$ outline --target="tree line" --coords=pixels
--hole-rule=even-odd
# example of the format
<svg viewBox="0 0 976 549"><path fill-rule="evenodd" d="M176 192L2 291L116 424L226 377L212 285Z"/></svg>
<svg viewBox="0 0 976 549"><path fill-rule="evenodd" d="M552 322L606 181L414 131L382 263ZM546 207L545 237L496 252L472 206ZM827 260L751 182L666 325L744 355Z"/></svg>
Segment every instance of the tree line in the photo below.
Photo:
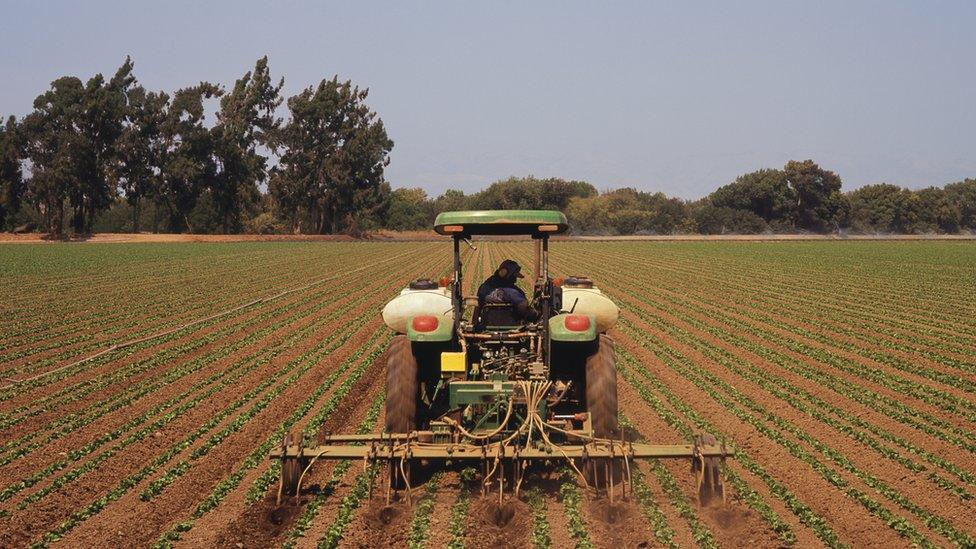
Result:
<svg viewBox="0 0 976 549"><path fill-rule="evenodd" d="M809 160L788 162L783 169L763 169L743 175L699 200L689 201L630 188L614 189L600 192L590 183L558 179L512 178L494 183L484 190L470 195L452 189L431 200L421 188L401 188L393 190L387 210L386 227L398 230L427 229L438 212L459 209L557 209L565 212L573 231L579 234L613 235L698 233L703 234L816 233L952 233L976 231L976 178L916 191L888 184L869 185L846 193L841 190L841 177Z"/></svg>
<svg viewBox="0 0 976 549"><path fill-rule="evenodd" d="M428 230L438 212L462 209L556 209L566 212L574 231L583 234L722 234L775 232L952 233L976 230L976 178L915 191L883 183L843 192L841 177L809 160L788 162L782 169L763 169L742 175L695 202L629 188L600 191L588 182L555 178L511 177L470 195L455 189L430 198L422 188L392 188L384 174L393 145L379 116L367 106L368 91L333 76L286 99L282 94L284 79L273 79L265 56L229 87L204 81L171 93L146 90L134 76L134 64L128 58L109 80L98 74L85 81L71 75L57 79L34 100L33 110L24 117L0 120L0 230L36 230L54 234L103 232L288 233L357 233L376 229ZM285 105L287 119L278 116Z"/></svg>
<svg viewBox="0 0 976 549"><path fill-rule="evenodd" d="M278 115L284 81L272 78L266 57L228 87L204 81L171 93L147 90L135 79L133 62L128 58L109 80L98 74L85 81L71 75L60 78L34 100L33 111L19 120L12 116L0 125L0 229L36 229L58 235L116 229L137 232L149 225L152 231L233 233L251 230L277 230L279 221L295 231L332 232L353 230L366 218L378 216L390 189L382 174L393 146L380 119L364 104L369 92L335 76L308 87L285 101L290 116L286 122ZM214 102L215 112L212 121L206 117Z"/></svg>

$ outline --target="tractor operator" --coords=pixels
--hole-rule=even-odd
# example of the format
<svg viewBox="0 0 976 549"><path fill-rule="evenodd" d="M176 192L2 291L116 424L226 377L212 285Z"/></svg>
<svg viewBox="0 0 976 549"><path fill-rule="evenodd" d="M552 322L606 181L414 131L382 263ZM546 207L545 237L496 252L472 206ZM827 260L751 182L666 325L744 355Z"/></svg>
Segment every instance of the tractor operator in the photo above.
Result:
<svg viewBox="0 0 976 549"><path fill-rule="evenodd" d="M513 311L520 318L531 321L538 319L539 313L532 305L521 288L516 285L517 278L524 278L519 264L513 260L505 259L492 275L481 284L477 292L479 310L485 303L508 303L512 305Z"/></svg>

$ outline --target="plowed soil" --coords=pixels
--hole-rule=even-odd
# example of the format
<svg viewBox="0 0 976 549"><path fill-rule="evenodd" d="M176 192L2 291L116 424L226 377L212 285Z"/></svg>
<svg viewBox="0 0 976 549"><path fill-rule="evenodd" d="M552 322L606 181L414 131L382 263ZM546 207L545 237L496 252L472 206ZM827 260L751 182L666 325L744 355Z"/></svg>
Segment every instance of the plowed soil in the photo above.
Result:
<svg viewBox="0 0 976 549"><path fill-rule="evenodd" d="M695 475L685 461L633 464L644 488L611 502L557 467L529 473L520 498L481 492L479 479L458 467L414 470L412 497L386 502L381 471L372 482L363 463L317 462L308 471L301 494L278 499L278 484L265 453L286 430L324 433L378 432L383 426L384 349L392 333L381 323L380 308L414 277L439 277L450 270L450 246L443 241L387 242L282 241L149 243L154 238L111 236L91 239L114 246L30 244L0 247L0 270L10 282L0 286L0 299L11 309L0 321L0 545L0 547L278 547L571 547L718 547L976 545L976 334L976 247L967 241L883 242L553 242L550 266L554 276L587 275L622 308L621 319L608 334L616 341L619 407L628 438L662 444L684 444L692 433L711 432L738 452L725 463L726 500L699 505ZM466 295L504 259L513 257L531 273L532 249L528 242L489 240L464 250ZM114 344L121 347L86 361Z"/></svg>

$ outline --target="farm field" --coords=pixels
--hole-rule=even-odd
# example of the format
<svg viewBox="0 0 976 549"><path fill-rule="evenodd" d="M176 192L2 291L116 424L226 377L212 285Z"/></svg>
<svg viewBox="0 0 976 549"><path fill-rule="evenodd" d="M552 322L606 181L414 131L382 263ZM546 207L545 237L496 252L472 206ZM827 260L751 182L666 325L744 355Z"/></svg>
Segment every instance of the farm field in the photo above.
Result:
<svg viewBox="0 0 976 549"><path fill-rule="evenodd" d="M976 244L959 242L552 242L551 268L555 276L588 275L621 307L621 319L610 334L616 345L621 418L630 437L665 444L686 442L694 432L709 431L737 449L725 471L728 504L699 508L694 477L685 462L639 463L630 500L613 507L589 497L569 471L530 474L524 498L499 511L459 469L434 473L417 488L413 504L384 508L382 498L368 498L373 475L358 462L321 463L312 469L301 499L275 505L278 470L265 457L290 429L307 433L373 432L383 424L385 346L392 336L378 312L410 279L448 274L451 244L446 242L287 242L4 245L0 255L0 547L174 546L179 547L551 547L816 547L976 546ZM489 241L466 253L468 294L506 257L531 266L530 243Z"/></svg>

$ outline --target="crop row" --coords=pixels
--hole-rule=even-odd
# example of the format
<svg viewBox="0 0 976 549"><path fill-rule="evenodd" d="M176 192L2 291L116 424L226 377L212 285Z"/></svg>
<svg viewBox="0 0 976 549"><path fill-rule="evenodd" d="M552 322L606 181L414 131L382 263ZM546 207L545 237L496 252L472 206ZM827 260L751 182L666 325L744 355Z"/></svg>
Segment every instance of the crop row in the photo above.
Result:
<svg viewBox="0 0 976 549"><path fill-rule="evenodd" d="M301 515L287 535L282 547L287 548L293 548L296 541L303 536L311 526L321 505L334 494L342 479L353 464L352 460L344 460L336 464L330 477L312 500L305 504ZM367 434L373 430L385 401L385 393L380 393L374 400L367 413L365 419L361 422L356 431L357 434ZM157 549L161 549L157 543Z"/></svg>
<svg viewBox="0 0 976 549"><path fill-rule="evenodd" d="M739 391L707 371L697 367L681 355L669 349L661 348L660 358L680 375L693 383L738 418L780 445L795 457L806 463L822 477L883 521L900 535L915 543L925 545L931 543L907 521L896 515L813 456L800 445L786 437L783 432L789 433L818 451L829 460L860 479L869 487L918 517L927 525L953 541L968 540L968 536L957 530L945 520L922 508L876 477L858 468L840 452L819 441L788 421L770 412L766 407L756 403ZM781 431L768 426L765 422L769 422Z"/></svg>
<svg viewBox="0 0 976 549"><path fill-rule="evenodd" d="M838 368L847 373L873 381L897 391L902 391L938 406L945 403L928 394L928 391L935 391L929 387L913 384L883 370L868 370L859 364L833 355L821 349L810 347L791 339L774 335L765 330L758 329L733 320L723 311L711 309L702 313L711 318L720 318L727 325L765 340L785 347L792 351ZM607 272L607 276L611 276L613 290L628 294L639 301L648 299L644 296L648 290L641 279L620 274ZM654 305L665 310L669 310L667 303L680 304L694 308L694 304L686 304L680 296L669 295L667 300L657 300ZM627 279L633 279L633 287L641 288L641 293L634 292L630 285L620 285ZM953 395L939 394L951 399ZM966 436L965 431L961 431L962 436ZM855 385L852 390L859 390ZM833 382L839 381L835 377ZM974 436L970 432L968 436ZM639 308L636 313L640 314Z"/></svg>
<svg viewBox="0 0 976 549"><path fill-rule="evenodd" d="M548 549L552 544L547 514L547 506L545 498L538 486L533 486L525 492L526 500L531 510L533 521L532 544L535 549Z"/></svg>
<svg viewBox="0 0 976 549"><path fill-rule="evenodd" d="M12 412L17 413L32 405L40 404L69 402L76 399L68 396L74 391L82 388L87 390L85 394L145 371L149 365L159 364L212 341L215 339L208 336L204 342L201 338L181 345L176 349L161 351L152 357L112 372L65 388L52 395L39 399ZM14 389L0 392L0 400L8 399L34 386L60 381L84 369L89 369L110 361L130 356L138 350L164 344L188 336L191 330L199 330L211 325L220 324L220 320L212 320L197 327L179 331L156 339L155 343L147 342L123 349L76 367L60 371L56 375L46 377L46 382L41 380L20 384ZM278 305L276 311L280 312L297 306L320 303L334 288L327 288L316 291L295 302L284 301ZM236 333L243 327L253 325L253 320L237 318L237 323L219 330L221 335ZM331 278L318 280L315 285L320 286ZM257 319L267 319L270 312L266 312ZM397 256L386 260L396 259ZM0 415L4 417L10 413ZM332 277L342 276L337 274Z"/></svg>
<svg viewBox="0 0 976 549"><path fill-rule="evenodd" d="M252 363L250 367L192 400L168 412L160 418L126 438L121 442L110 449L100 454L80 468L71 471L56 481L51 486L21 503L25 505L40 498L47 493L64 485L87 472L95 469L103 462L132 444L142 440L170 422L177 419L192 409L204 399L215 394L227 384L237 380L248 371L265 363L270 359L270 355L266 355L264 360ZM71 463L80 460L93 452L103 445L119 438L160 411L167 409L176 403L170 401L137 417L115 430L100 436L81 447L67 452L64 459L59 460L36 472L25 479L6 488L0 494L0 501L4 501L22 490L35 485L59 470L63 470ZM195 366L200 368L203 363Z"/></svg>
<svg viewBox="0 0 976 549"><path fill-rule="evenodd" d="M60 381L83 370L90 369L107 361L111 358L125 358L132 355L137 351L177 339L188 334L190 330L198 330L204 326L218 324L223 321L217 318L195 327L176 331L170 334L120 350L110 354L74 367L56 371L51 375L45 376L39 379L21 383L14 388L6 388L0 391L0 401L6 400L17 394L35 387ZM290 292L300 289L305 292L314 288L319 288L329 282L338 278L349 279L348 273L396 260L408 255L416 257L422 257L416 248L406 252L395 255L385 257L370 265L318 279L310 284L297 288L293 288ZM72 386L61 391L61 393L72 390ZM306 301L312 298L306 297ZM55 398L60 398L56 394Z"/></svg>
<svg viewBox="0 0 976 549"><path fill-rule="evenodd" d="M74 357L97 348L103 348L127 339L135 339L172 326L200 310L213 310L216 305L226 302L226 298L237 300L242 295L251 295L252 291L267 288L265 284L256 281L244 287L229 287L219 296L212 290L200 290L178 301L162 302L151 306L119 308L127 313L106 314L106 311L113 311L111 303L102 303L102 308L92 311L86 325L61 319L55 324L60 328L56 330L35 329L29 332L30 336L17 342L19 349L0 356L0 362L9 363L21 358L38 355L50 349L62 349L60 353L26 362L14 368L0 372L1 376L9 376L17 372L32 372L47 365ZM216 287L224 287L218 283L220 279L215 277L213 282ZM76 345L87 341L88 345ZM112 337L118 333L122 337ZM217 299L225 296L225 300Z"/></svg>
<svg viewBox="0 0 976 549"><path fill-rule="evenodd" d="M467 522L471 498L471 491L470 484L477 474L474 468L464 468L459 474L460 484L460 488L455 502L452 506L448 522L448 532L451 538L447 544L447 549L464 549L465 545L465 541L468 531Z"/></svg>
<svg viewBox="0 0 976 549"><path fill-rule="evenodd" d="M575 540L575 548L580 549L590 549L594 547L587 530L582 510L582 503L583 495L577 483L577 472L565 466L560 473L561 482L559 488L559 495L563 505L568 524L570 536Z"/></svg>
<svg viewBox="0 0 976 549"><path fill-rule="evenodd" d="M235 410L241 407L275 381L277 377L269 377L265 382L250 391L202 425L189 435L169 448L148 465L122 480L117 487L104 496L94 501L87 506L71 514L68 519L46 534L43 539L45 543L58 539L79 524L92 517L152 474L219 424ZM350 326L351 331L347 331L328 345L324 342L290 362L278 375L283 375L297 366L301 371L306 371L316 364L319 360L348 340L363 323L361 320L357 325ZM290 385L298 379L299 374L292 374L284 383ZM338 375L331 378L333 382Z"/></svg>
<svg viewBox="0 0 976 549"><path fill-rule="evenodd" d="M644 479L642 469L634 464L630 469L631 481L634 498L638 506L650 525L657 541L664 547L678 549L679 545L673 540L677 533L669 524L667 518L661 510L659 504L654 498ZM619 416L620 427L629 432L637 432L636 426L622 412ZM639 440L643 440L642 436Z"/></svg>
<svg viewBox="0 0 976 549"><path fill-rule="evenodd" d="M99 306L88 309L85 320L97 323L99 330L103 331L112 326L114 317L143 316L150 311L161 312L178 311L185 312L183 305L194 305L205 310L216 310L230 300L265 292L281 281L280 270L266 263L241 262L243 258L235 257L229 269L216 269L212 259L206 267L194 271L191 265L182 270L172 284L173 288L154 286L139 288L139 280L158 281L156 273L143 277L127 272L115 273L107 285L117 289L105 297L103 288L95 287L91 290L97 293L97 300L86 292L69 292L55 310L46 304L41 308L45 313L56 314L57 326L67 334L81 332L65 313L72 299L89 306L95 302ZM287 266L291 283L303 282L314 274L316 265L302 262ZM44 330L42 325L27 327L10 335L23 334L51 339L53 332ZM327 260L324 264L333 264L344 255L339 252L316 259ZM44 316L34 314L30 316L34 322L43 322ZM370 262L371 255L363 255L364 262ZM45 295L50 295L50 288L44 288ZM247 265L247 269L241 269L240 265ZM146 301L146 296L151 296L151 301ZM300 270L310 271L301 275ZM381 258L385 254L374 254Z"/></svg>
<svg viewBox="0 0 976 549"><path fill-rule="evenodd" d="M736 299L737 307L748 306L758 299L783 302L802 311L834 311L850 325L850 321L856 319L858 324L868 323L873 326L893 326L900 330L909 343L918 341L919 337L936 337L965 349L971 349L973 338L956 336L933 330L932 323L938 313L930 307L905 306L912 301L898 298L897 305L906 307L906 317L894 314L875 300L863 300L862 288L828 289L829 279L797 280L794 276L785 282L777 282L775 269L771 268L759 278L754 274L744 273L741 268L748 264L738 264L725 268L701 269L700 264L671 263L650 254L644 254L628 257L620 254L595 251L587 256L611 265L632 265L634 271L652 274L653 279L661 281L655 286L680 288L684 291L699 291L704 288L720 289L719 295L728 295ZM708 258L702 258L700 262L708 262Z"/></svg>
<svg viewBox="0 0 976 549"><path fill-rule="evenodd" d="M260 259L240 253L239 247L232 257L225 258L210 252L194 262L192 257L183 256L164 268L148 264L126 265L100 269L103 274L87 273L72 278L67 268L58 275L59 279L35 286L18 286L18 294L11 299L21 299L16 308L28 323L17 323L22 327L30 326L34 330L45 327L36 323L58 312L64 313L62 320L74 320L76 313L84 313L97 320L99 312L114 311L123 314L142 307L172 304L172 299L207 291L215 295L236 295L236 299L241 297L240 288L257 288L266 289L280 279L282 259L287 261L288 280L297 281L315 276L320 266L334 264L349 254L348 248L339 247L316 247L314 261L295 262L288 256L271 250ZM55 295L59 296L55 310L45 298ZM15 335L28 334L28 330L19 330ZM375 253L375 257L384 257L384 253Z"/></svg>
<svg viewBox="0 0 976 549"><path fill-rule="evenodd" d="M142 439L178 418L201 402L217 393L226 384L222 384L181 407L127 438L120 444L101 454L81 467L60 478L42 491L35 494L21 503L18 507L23 508L28 504L59 488L87 472L97 469L100 464L110 457L118 453L126 447ZM235 410L239 408L274 382L275 377L269 377L259 386L246 393L222 412L211 418L198 432L207 427L211 428L217 424ZM324 352L320 352L319 356L339 347L352 334L348 334L328 346ZM268 354L254 366L258 366L269 362L272 356ZM285 374L298 363L294 362L283 369L280 373ZM187 446L189 441L179 445L181 448ZM341 332L337 332L336 336L342 336ZM330 341L322 341L323 346Z"/></svg>
<svg viewBox="0 0 976 549"><path fill-rule="evenodd" d="M304 310L295 308L295 315L226 345L179 367L167 371L165 375L142 382L100 404L85 410L59 418L34 432L4 444L3 448L7 450L24 441L32 441L26 445L18 448L0 460L0 465L5 464L43 445L51 442L92 423L108 413L130 405L145 396L153 394L165 386L180 380L208 365L213 364L243 348L263 340L276 330L280 330L279 326L296 322L316 313L315 307ZM253 354L247 357L241 357L232 367L220 369L206 379L196 383L176 397L155 406L145 413L132 419L117 429L100 437L85 446L93 448L112 440L156 414L173 406L196 391L207 386L247 363L257 355ZM313 323L290 334L280 342L260 348L261 354L270 355L292 345L318 328L350 310L357 302L353 301ZM54 431L43 437L38 437L38 432ZM33 413L39 413L47 409L39 409Z"/></svg>
<svg viewBox="0 0 976 549"><path fill-rule="evenodd" d="M956 325L944 332L936 327L940 313L940 307L927 304L921 307L913 297L899 297L889 306L874 298L866 297L862 287L846 287L838 289L830 287L830 277L801 280L792 275L785 281L776 280L776 264L766 265L766 272L758 279L756 274L745 274L739 267L722 270L703 270L696 266L660 264L660 260L642 257L637 270L647 270L648 264L665 279L661 287L675 286L691 292L711 288L722 290L711 294L730 295L739 307L750 307L757 300L782 303L803 313L810 311L833 311L841 320L837 323L842 326L861 325L880 327L890 326L900 330L902 339L911 344L929 337L951 344L958 350L971 349L973 333L968 325ZM892 311L891 306L905 309L903 315ZM608 261L628 261L618 256Z"/></svg>
<svg viewBox="0 0 976 549"><path fill-rule="evenodd" d="M918 463L883 444L860 429L865 430L922 458L926 461L955 475L966 484L975 485L973 475L942 457L927 451L903 439L838 407L832 405L804 390L720 347L711 347L699 339L675 326L645 318L652 325L678 338L735 374L751 381L804 414L815 418L858 442L870 447L886 458L902 465L913 472L927 472L926 466ZM972 494L935 473L929 471L928 478L941 487L966 500L972 499ZM639 328L625 319L621 326L631 328L631 333L640 333ZM717 335L720 330L709 328L689 319L693 325ZM823 412L828 411L848 423L844 423ZM812 404L806 406L796 396Z"/></svg>
<svg viewBox="0 0 976 549"><path fill-rule="evenodd" d="M718 300L715 295L700 288L683 289L679 295L684 296L694 295L703 301L713 302L718 308L742 312L755 311L762 313L758 320L766 321L771 313L794 319L802 319L803 323L815 326L819 342L860 353L869 358L888 360L877 352L881 349L904 356L923 357L929 361L962 371L975 372L971 359L976 356L971 339L954 344L928 342L921 337L918 323L913 325L914 330L903 329L899 332L887 328L884 322L874 318L866 319L868 324L862 324L858 315L852 315L849 310L836 310L808 297L806 291L781 291L771 294L767 288L747 287L741 291L726 286ZM835 336L857 340L856 347L839 340ZM812 309L819 311L815 318L803 313ZM967 359L961 360L950 355L963 355Z"/></svg>
<svg viewBox="0 0 976 549"><path fill-rule="evenodd" d="M797 352L815 358L825 357L831 365L838 364L845 365L849 371L854 363L858 365L853 370L862 370L868 376L884 378L898 390L914 396L921 395L950 410L969 410L969 419L975 419L976 404L942 390L901 377L879 368L867 369L864 364L856 363L828 350L832 346L841 346L848 352L867 353L851 345L845 345L827 337L784 324L757 313L751 313L738 306L736 311L765 326L773 325L806 339L824 345L827 349L802 343L798 340L792 343L800 347ZM869 357L889 367L954 386L961 383L963 389L972 389L971 383L953 376L915 365L911 365L882 353L873 353ZM646 288L645 280L616 271L608 274L615 282L625 278L633 279L640 287ZM683 301L682 296L670 291L666 301L674 302ZM771 338L781 338L767 330L763 330Z"/></svg>
<svg viewBox="0 0 976 549"><path fill-rule="evenodd" d="M9 427L30 417L57 409L117 383L131 380L134 376L174 362L187 355L210 344L229 339L217 352L229 356L234 349L242 347L234 336L244 330L260 328L265 329L264 323L277 318L287 311L302 312L302 306L314 309L316 301L328 294L311 294L296 302L281 303L276 307L262 312L252 317L241 317L223 327L171 348L165 348L142 360L134 361L125 367L78 382L45 397L37 398L3 415L0 427ZM98 408L104 404L123 399L158 382L158 378L151 378L130 386L93 407ZM168 337L160 338L156 344L148 342L112 354L130 355L138 348L148 348L190 335L194 329L190 328ZM92 367L118 359L107 355L86 364ZM176 380L196 370L186 370L186 364L178 369ZM73 374L70 369L57 376L65 378ZM198 367L203 365L194 361Z"/></svg>
<svg viewBox="0 0 976 549"><path fill-rule="evenodd" d="M188 457L170 468L165 474L148 485L140 494L140 498L144 501L148 501L159 494L189 470L193 463L207 455L209 451L225 440L228 436L239 431L261 412L270 405L272 401L280 395L313 367L315 363L310 361L293 373L283 382L260 398L245 412L241 414L219 431L210 436L205 443L194 449ZM375 340L375 335L368 342L338 368L336 372L338 378L351 365L362 351ZM279 377L287 372L279 372ZM254 398L252 393L249 398Z"/></svg>
<svg viewBox="0 0 976 549"><path fill-rule="evenodd" d="M279 320L278 324L293 321L300 312L300 319L319 310L319 302L328 300L331 296L349 294L348 289L355 281L347 280L340 284L329 288L324 292L318 292L297 301L280 303L275 308L250 319L240 319L234 324L218 332L222 336L238 333L242 329L258 328L267 320L278 317L285 312L291 313L291 317ZM151 378L126 389L126 390L88 408L85 413L100 415L104 407L116 408L119 402L130 403L134 392L146 394L161 387L160 382L165 384L180 379L198 368L183 367L166 373L162 379ZM116 378L104 379L93 387L89 384L84 392L68 397L63 390L52 397L34 400L31 404L41 404L41 408L33 411L26 417L50 410L54 407L81 398L96 389L105 387ZM211 356L216 357L226 356L242 346L233 341L219 349L211 351ZM151 365L164 364L166 360L173 358L172 353L164 351L162 355L157 355L151 358ZM67 421L76 421L76 414L71 414L57 420L44 429L55 428ZM337 314L343 314L348 311L351 304L359 303L361 299L350 301L350 305L341 308ZM14 421L9 419L1 426L9 426L24 418ZM27 409L30 404L14 411ZM267 333L267 328L263 328L261 334ZM215 339L207 337L208 342Z"/></svg>
<svg viewBox="0 0 976 549"><path fill-rule="evenodd" d="M976 451L976 446L962 439L966 438L976 441L976 435L970 431L958 428L923 411L881 394L844 381L782 353L777 348L792 350L785 346L765 345L756 344L741 336L736 336L733 332L701 324L701 327L720 339L747 350L792 372L807 378L821 386L826 386L847 397L870 406L900 422L909 425L938 438L950 442L970 451ZM716 309L710 309L706 311L696 309L694 303L682 304L708 318L719 321L740 334L748 334L758 339L768 341L769 335L762 330L739 321ZM682 315L663 303L657 303L656 306L693 324L697 322L686 315ZM636 314L646 320L650 320L643 311L637 310ZM677 299L671 303L680 303ZM920 424L918 418L925 422Z"/></svg>
<svg viewBox="0 0 976 549"><path fill-rule="evenodd" d="M80 314L69 314L70 304L59 300L57 308L44 304L45 314L32 314L32 321L11 332L10 337L0 350L17 347L21 350L5 354L0 360L8 362L29 354L37 354L48 349L64 347L73 343L88 341L103 346L113 342L109 336L118 332L129 331L129 338L164 328L197 311L212 311L247 296L266 291L273 278L269 276L262 278L259 272L252 268L241 274L248 275L240 283L230 284L225 273L208 272L205 286L193 289L167 288L149 288L116 296L113 292L111 300L83 294L72 294L74 299L91 307ZM66 353L79 354L88 348L75 347L58 356L63 358ZM129 328L144 324L145 329L132 332ZM50 361L36 364L42 366ZM93 341L97 334L99 341ZM36 342L46 342L40 346Z"/></svg>
<svg viewBox="0 0 976 549"><path fill-rule="evenodd" d="M772 494L779 498L801 523L806 524L825 545L836 548L844 546L828 523L767 471L745 450L734 446L724 433L679 398L621 346L617 346L618 371L622 376L667 424L689 439L695 432L670 409L664 403L653 391L658 391L674 409L679 411L697 428L710 433L732 446L735 451L735 461L752 474L762 480ZM791 545L796 542L796 536L789 524L783 521L758 493L748 487L748 483L734 469L727 467L724 471L725 480L731 484L737 494L764 519L786 544ZM653 390L645 382L650 383ZM637 378L639 374L643 380Z"/></svg>
<svg viewBox="0 0 976 549"><path fill-rule="evenodd" d="M333 373L314 390L264 441L245 457L234 473L217 484L209 496L195 508L190 520L179 523L173 526L159 538L161 543L167 543L177 540L182 534L192 529L196 521L217 507L222 500L242 482L247 472L264 463L270 450L281 441L285 434L311 410L319 399L332 387L339 377L338 373ZM381 352L389 336L379 339L377 348L365 356L357 354L357 358L362 357L360 364L337 388L323 406L322 410L335 410L369 366ZM265 473L257 478L248 491L248 499L252 499L254 493L264 494L277 477L277 473L268 473L268 471L278 471L281 465L273 464ZM377 332L369 342L360 347L359 354L378 342L376 338L383 332Z"/></svg>
<svg viewBox="0 0 976 549"><path fill-rule="evenodd" d="M683 341L688 345L709 356L718 363L723 364L734 373L766 384L766 378L774 379L790 391L797 392L799 389L766 371L752 365L739 356L730 352L719 346L712 346L697 336L681 329L673 323L665 322L636 307L633 313L650 325ZM942 458L928 452L906 441L837 408L831 407L836 413L845 419L871 431L877 435L904 448L957 475L968 483L972 482L972 477ZM762 349L720 329L707 325L692 318L682 317L684 321L697 328L707 332L719 339L761 355L772 355L773 362L780 364L790 360L770 349ZM909 460L863 435L853 431L850 426L841 426L833 419L821 419L829 424L871 446L887 457L899 462L914 471L921 471L925 468ZM661 305L662 310L674 315L680 315L666 305ZM747 370L730 366L727 361L733 361L743 365ZM790 403L794 403L793 399L783 399ZM803 393L810 398L816 398L808 393ZM819 405L826 404L817 399ZM639 327L633 326L633 329L639 331ZM783 364L784 369L789 367Z"/></svg>
<svg viewBox="0 0 976 549"><path fill-rule="evenodd" d="M427 543L431 518L434 508L437 492L445 475L443 470L434 473L425 483L424 490L414 508L414 515L409 528L407 539L407 546L411 549L423 549Z"/></svg>

